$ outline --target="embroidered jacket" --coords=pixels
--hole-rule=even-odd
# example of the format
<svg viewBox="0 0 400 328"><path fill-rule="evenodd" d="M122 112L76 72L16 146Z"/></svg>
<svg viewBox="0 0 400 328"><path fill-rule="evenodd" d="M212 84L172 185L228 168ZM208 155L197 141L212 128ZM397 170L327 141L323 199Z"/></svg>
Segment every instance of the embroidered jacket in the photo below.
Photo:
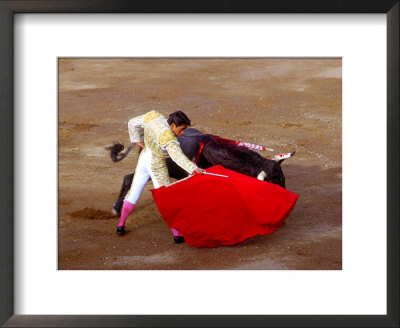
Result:
<svg viewBox="0 0 400 328"><path fill-rule="evenodd" d="M144 128L144 142L147 148L157 157L165 157L169 155L173 161L189 173L191 173L198 167L187 158L181 150L179 142L171 129L165 117L157 111L152 111L142 115L131 119L128 123L128 129L131 142L140 142L140 133Z"/></svg>

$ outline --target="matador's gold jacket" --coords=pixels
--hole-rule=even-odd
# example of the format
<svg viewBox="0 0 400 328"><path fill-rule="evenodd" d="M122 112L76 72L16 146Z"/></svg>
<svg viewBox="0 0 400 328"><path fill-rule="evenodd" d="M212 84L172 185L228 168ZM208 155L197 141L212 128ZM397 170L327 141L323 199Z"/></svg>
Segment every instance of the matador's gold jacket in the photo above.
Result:
<svg viewBox="0 0 400 328"><path fill-rule="evenodd" d="M165 163L165 157L170 156L172 160L190 174L198 167L187 158L181 150L179 142L171 129L165 117L160 113L156 111L152 111L142 115L131 119L128 123L128 129L131 142L140 142L140 132L144 130L144 141L146 148L152 151L154 157L157 157Z"/></svg>

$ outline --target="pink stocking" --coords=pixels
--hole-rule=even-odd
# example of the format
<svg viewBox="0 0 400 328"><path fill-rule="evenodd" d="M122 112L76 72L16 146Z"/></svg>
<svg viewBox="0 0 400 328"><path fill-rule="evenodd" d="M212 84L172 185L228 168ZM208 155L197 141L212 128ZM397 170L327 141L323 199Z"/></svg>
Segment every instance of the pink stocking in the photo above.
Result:
<svg viewBox="0 0 400 328"><path fill-rule="evenodd" d="M171 228L172 231L174 236L176 237L177 236L183 236L179 231L173 228Z"/></svg>
<svg viewBox="0 0 400 328"><path fill-rule="evenodd" d="M125 223L130 213L132 213L134 209L135 205L126 200L125 200L123 204L123 208L122 208L120 220L118 226L125 226Z"/></svg>

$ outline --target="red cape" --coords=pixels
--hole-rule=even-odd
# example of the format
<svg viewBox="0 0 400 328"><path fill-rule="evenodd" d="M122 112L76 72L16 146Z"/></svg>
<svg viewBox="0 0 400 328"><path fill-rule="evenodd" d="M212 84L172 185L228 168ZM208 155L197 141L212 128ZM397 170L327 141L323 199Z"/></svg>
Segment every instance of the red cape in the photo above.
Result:
<svg viewBox="0 0 400 328"><path fill-rule="evenodd" d="M170 227L179 230L183 235L187 244L196 247L213 247L223 245L232 245L257 235L269 234L277 230L289 215L296 203L298 195L279 186L263 181L226 169L221 166L215 166L206 170L208 172L229 176L226 178L202 174L194 176L166 187L161 187L152 191L153 196L162 217Z"/></svg>

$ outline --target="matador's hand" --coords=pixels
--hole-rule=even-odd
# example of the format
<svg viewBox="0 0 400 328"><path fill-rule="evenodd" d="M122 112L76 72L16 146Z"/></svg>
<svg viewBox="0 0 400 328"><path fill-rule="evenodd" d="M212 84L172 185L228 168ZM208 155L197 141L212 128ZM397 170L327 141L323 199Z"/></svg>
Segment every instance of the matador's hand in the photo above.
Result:
<svg viewBox="0 0 400 328"><path fill-rule="evenodd" d="M143 149L145 148L145 144L142 142L137 142L136 145L137 145Z"/></svg>
<svg viewBox="0 0 400 328"><path fill-rule="evenodd" d="M198 168L192 172L192 175L201 174L205 172L205 170L201 168Z"/></svg>

